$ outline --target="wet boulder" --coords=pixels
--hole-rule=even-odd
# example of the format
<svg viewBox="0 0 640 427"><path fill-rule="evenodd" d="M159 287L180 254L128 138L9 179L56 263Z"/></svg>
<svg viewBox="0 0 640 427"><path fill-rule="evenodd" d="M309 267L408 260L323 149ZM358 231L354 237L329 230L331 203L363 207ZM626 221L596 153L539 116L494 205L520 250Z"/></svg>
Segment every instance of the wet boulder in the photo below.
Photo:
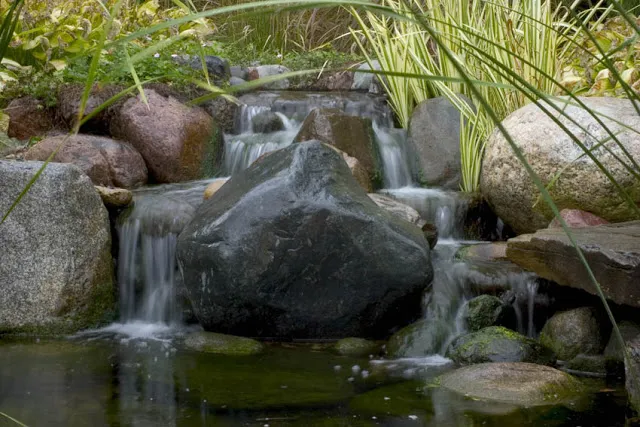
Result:
<svg viewBox="0 0 640 427"><path fill-rule="evenodd" d="M620 196L616 187L563 129L535 104L531 103L509 115L502 123L533 170L545 184L553 182L547 189L559 209L580 209L611 222L618 222L637 219L634 209ZM632 102L626 99L586 97L580 100L591 110L602 115L598 117L617 138L619 145L589 111L578 106L568 105L564 99L558 100L556 106L563 111L566 117L547 105L547 109L580 141L588 148L635 203L640 202L640 182L618 161L623 158L630 164L627 155L640 162L640 140L637 133L640 128L640 118ZM544 201L537 202L540 194L525 168L513 153L511 146L497 128L487 141L481 175L481 191L497 215L518 234L532 232L546 227L554 215ZM597 146L600 141L604 142L603 146Z"/></svg>
<svg viewBox="0 0 640 427"><path fill-rule="evenodd" d="M223 146L222 135L212 117L202 109L188 107L171 97L164 97L152 90L145 90L148 106L138 97L130 99L125 103L111 123L111 132L113 136L131 143L141 154L145 161L149 170L150 177L158 183L180 182L213 176L221 163Z"/></svg>
<svg viewBox="0 0 640 427"><path fill-rule="evenodd" d="M473 364L489 362L526 362L549 365L553 364L556 360L554 352L534 340L526 337L506 328L498 326L493 326L458 337L451 344L445 355L460 364Z"/></svg>
<svg viewBox="0 0 640 427"><path fill-rule="evenodd" d="M557 313L546 322L540 334L540 342L553 350L561 360L570 360L579 354L600 354L604 349L609 330L605 330L604 322L599 321L596 310L590 307L582 307Z"/></svg>
<svg viewBox="0 0 640 427"><path fill-rule="evenodd" d="M543 405L569 404L575 399L583 396L586 391L585 387L576 379L570 375L553 368L529 363L486 363L461 368L443 375L439 378L441 387L463 395L468 398L490 401L506 402L527 407Z"/></svg>
<svg viewBox="0 0 640 427"><path fill-rule="evenodd" d="M253 132L258 133L269 133L279 131L284 129L284 124L282 118L276 113L269 111L264 111L259 113L252 118L252 128Z"/></svg>
<svg viewBox="0 0 640 427"><path fill-rule="evenodd" d="M147 168L141 154L129 144L105 137L90 135L79 134L71 136L62 135L46 138L29 149L25 155L25 159L32 160L45 161L55 150L60 148L53 158L54 162L75 164L90 178L95 185L111 187L132 188L145 184L147 180Z"/></svg>
<svg viewBox="0 0 640 427"><path fill-rule="evenodd" d="M42 334L63 334L80 329L98 326L102 322L111 321L115 308L115 293L111 252L111 239L108 213L90 180L77 166L65 164L51 163L44 170L39 178L0 226L0 332L28 332ZM44 163L0 161L0 212L5 213Z"/></svg>
<svg viewBox="0 0 640 427"><path fill-rule="evenodd" d="M305 120L299 132L294 139L294 142L317 140L335 147L351 156L356 158L367 172L370 182L380 181L382 175L379 157L377 153L372 125L369 119L346 114L336 109L325 108L312 110Z"/></svg>
<svg viewBox="0 0 640 427"><path fill-rule="evenodd" d="M391 357L422 357L438 353L442 350L452 332L452 325L445 320L435 319L427 320L423 319L403 328L391 336L386 345L386 352Z"/></svg>
<svg viewBox="0 0 640 427"><path fill-rule="evenodd" d="M354 179L345 163L336 151L317 141L292 145L273 153L232 178L198 209L193 219L179 236L177 248L178 263L197 317L206 330L245 336L296 338L382 337L399 324L408 323L420 314L420 295L431 282L432 272L428 243L418 228L376 206Z"/></svg>

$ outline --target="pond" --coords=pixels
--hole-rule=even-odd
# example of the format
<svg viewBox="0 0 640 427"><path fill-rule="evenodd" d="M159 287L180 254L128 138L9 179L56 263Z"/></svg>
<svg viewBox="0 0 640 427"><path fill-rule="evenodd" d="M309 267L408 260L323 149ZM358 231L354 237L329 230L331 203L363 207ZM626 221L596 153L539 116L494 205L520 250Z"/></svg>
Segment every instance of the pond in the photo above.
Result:
<svg viewBox="0 0 640 427"><path fill-rule="evenodd" d="M182 347L180 333L148 339L136 339L111 333L87 333L64 340L1 340L0 345L0 411L29 426L185 426L481 426L624 426L625 397L622 385L612 386L600 381L589 381L591 392L588 404L579 407L517 408L509 405L476 401L437 388L437 376L453 366L441 356L419 359L383 360L377 357L357 358L336 355L327 344L269 343L263 354L252 356L225 356L193 352ZM16 426L14 422L0 417L0 426Z"/></svg>

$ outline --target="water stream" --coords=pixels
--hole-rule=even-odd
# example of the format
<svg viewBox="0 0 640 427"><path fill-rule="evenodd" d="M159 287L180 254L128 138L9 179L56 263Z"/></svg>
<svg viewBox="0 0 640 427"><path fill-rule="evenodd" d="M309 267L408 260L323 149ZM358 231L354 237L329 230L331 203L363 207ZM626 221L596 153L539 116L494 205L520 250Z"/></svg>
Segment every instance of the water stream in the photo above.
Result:
<svg viewBox="0 0 640 427"><path fill-rule="evenodd" d="M424 301L424 319L440 326L437 338L423 347L420 357L387 360L375 354L358 358L334 354L327 345L316 343L309 345L267 343L266 352L256 356L231 357L191 351L183 346L184 292L175 263L176 239L202 201L203 190L212 180L144 188L134 192L135 207L120 219L118 275L121 321L99 331L88 331L63 342L25 341L0 343L0 409L29 425L80 426L263 426L509 426L567 425L616 426L624 425L624 399L609 388L599 394L596 403L585 408L522 408L476 401L429 386L435 377L453 366L443 355L452 339L466 331L465 316L468 300L482 293L510 294L520 332L535 337L536 304L540 303L536 279L506 263L462 260L456 256L463 246L480 242L465 241L464 222L469 201L457 193L414 186L405 132L392 128L389 108L360 94L345 96L270 93L246 95L236 121L236 133L225 136L225 164L229 175L242 171L264 153L290 144L308 111L320 105L372 118L385 173L384 193L414 207L427 220L438 226L439 241L432 254L434 282ZM265 135L252 132L251 121L256 114L269 110L280 114L286 129Z"/></svg>

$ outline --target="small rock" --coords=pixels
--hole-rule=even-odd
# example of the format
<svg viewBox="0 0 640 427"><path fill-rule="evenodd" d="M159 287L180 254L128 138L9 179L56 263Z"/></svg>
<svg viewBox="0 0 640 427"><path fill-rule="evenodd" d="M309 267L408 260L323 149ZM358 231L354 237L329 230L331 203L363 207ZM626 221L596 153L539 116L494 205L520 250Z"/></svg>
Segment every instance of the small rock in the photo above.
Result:
<svg viewBox="0 0 640 427"><path fill-rule="evenodd" d="M341 355L357 357L367 356L370 354L378 354L380 350L380 344L377 342L368 340L361 338L344 338L336 342L334 346L334 350Z"/></svg>
<svg viewBox="0 0 640 427"><path fill-rule="evenodd" d="M277 114L271 111L264 111L259 113L252 118L252 129L254 133L270 133L280 131L284 129L284 124L282 118Z"/></svg>
<svg viewBox="0 0 640 427"><path fill-rule="evenodd" d="M260 65L248 69L248 80L250 81L278 75L290 72L288 68L281 65ZM285 90L289 88L290 84L289 80L285 78L268 83L264 85L265 88L275 90Z"/></svg>
<svg viewBox="0 0 640 427"><path fill-rule="evenodd" d="M467 313L465 317L468 327L470 331L478 331L484 328L492 326L510 326L516 324L516 318L514 308L510 305L505 304L497 297L489 295L481 295L472 299L468 302Z"/></svg>
<svg viewBox="0 0 640 427"><path fill-rule="evenodd" d="M606 358L602 355L591 355L579 354L564 365L566 369L573 371L577 374L578 373L590 375L603 376L607 375Z"/></svg>
<svg viewBox="0 0 640 427"><path fill-rule="evenodd" d="M230 69L231 78L235 78L239 79L246 80L248 76L248 71L245 67L237 66L231 66Z"/></svg>
<svg viewBox="0 0 640 427"><path fill-rule="evenodd" d="M610 222L591 213L576 209L563 209L560 213L561 216L566 223L568 227L574 228L594 226L606 224ZM549 224L548 228L555 228L562 227L558 219L554 218Z"/></svg>
<svg viewBox="0 0 640 427"><path fill-rule="evenodd" d="M101 186L94 186L96 190L100 196L104 204L108 207L112 207L116 208L128 206L131 202L133 197L132 192L126 189L120 188L109 188Z"/></svg>
<svg viewBox="0 0 640 427"><path fill-rule="evenodd" d="M247 81L243 79L238 77L232 76L229 80L229 85L232 86L236 86L241 85L247 83Z"/></svg>
<svg viewBox="0 0 640 427"><path fill-rule="evenodd" d="M532 339L500 326L493 326L456 338L451 344L445 355L460 364L474 364L488 362L527 362L548 365L553 364L556 359L553 351Z"/></svg>
<svg viewBox="0 0 640 427"><path fill-rule="evenodd" d="M220 354L237 356L244 355L254 355L262 352L264 348L263 344L255 340L248 338L210 332L196 332L188 335L185 339L184 343L186 347L192 350L208 353Z"/></svg>
<svg viewBox="0 0 640 427"><path fill-rule="evenodd" d="M367 62L359 66L353 76L353 82L351 86L351 90L360 91L367 91L371 93L381 93L382 91L378 76L374 74L365 72L372 69L372 68ZM373 70L382 70L379 61L373 59L372 63L373 67Z"/></svg>
<svg viewBox="0 0 640 427"><path fill-rule="evenodd" d="M347 70L345 70L322 75L318 80L311 85L311 88L316 91L350 91L354 80L354 72Z"/></svg>
<svg viewBox="0 0 640 427"><path fill-rule="evenodd" d="M213 196L228 180L230 178L221 178L223 179L218 179L211 183L207 186L204 192L204 200L206 200Z"/></svg>
<svg viewBox="0 0 640 427"><path fill-rule="evenodd" d="M588 307L583 307L575 309L557 313L550 318L545 324L540 335L540 342L554 351L561 360L570 360L581 353L588 354L598 354L603 351L605 344L605 337L609 331L603 331L604 325L601 325L597 318L595 309Z"/></svg>

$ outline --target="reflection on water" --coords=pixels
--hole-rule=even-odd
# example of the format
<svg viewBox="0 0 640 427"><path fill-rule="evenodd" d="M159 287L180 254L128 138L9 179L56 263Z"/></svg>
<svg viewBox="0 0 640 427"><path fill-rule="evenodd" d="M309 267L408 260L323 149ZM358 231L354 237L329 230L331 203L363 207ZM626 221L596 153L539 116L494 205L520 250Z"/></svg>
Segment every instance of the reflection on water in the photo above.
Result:
<svg viewBox="0 0 640 427"><path fill-rule="evenodd" d="M584 413L565 408L549 408L530 410L492 403L470 401L432 386L437 375L451 368L450 363L442 357L388 361L350 358L336 355L321 345L270 345L262 356L229 357L190 352L181 347L179 336L172 339L144 340L105 335L101 333L66 341L48 342L2 342L0 352L0 410L31 426L186 426L418 426L503 426L578 425L605 426L622 425L624 412L619 402L606 392L596 395L597 406ZM0 426L11 425L5 420L0 420Z"/></svg>

